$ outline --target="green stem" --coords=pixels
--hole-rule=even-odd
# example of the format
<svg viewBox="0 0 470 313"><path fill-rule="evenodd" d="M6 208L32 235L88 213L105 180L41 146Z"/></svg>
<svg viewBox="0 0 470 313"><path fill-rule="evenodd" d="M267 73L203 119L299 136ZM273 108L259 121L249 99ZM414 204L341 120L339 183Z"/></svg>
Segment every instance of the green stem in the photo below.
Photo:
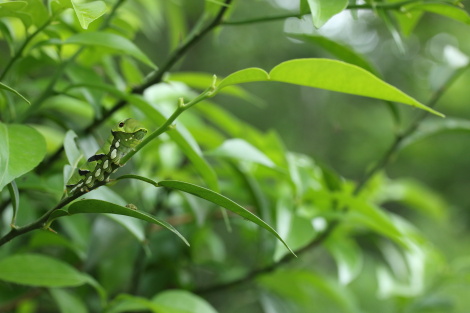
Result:
<svg viewBox="0 0 470 313"><path fill-rule="evenodd" d="M133 150L126 155L121 159L121 163L124 164L135 154L145 146L153 140L165 132L172 129L173 122L177 119L178 116L191 107L207 98L211 96L211 92L213 91L213 87L210 87L198 96L186 104L183 103L181 98L179 105L172 114L166 121L163 125L162 125L156 130L149 135Z"/></svg>
<svg viewBox="0 0 470 313"><path fill-rule="evenodd" d="M4 70L0 76L0 81L2 81L11 68L22 55L26 47L33 38L35 37L41 32L51 23L53 18L51 16L43 25L38 28L31 34L27 37L21 46L15 54L10 60L6 66Z"/></svg>

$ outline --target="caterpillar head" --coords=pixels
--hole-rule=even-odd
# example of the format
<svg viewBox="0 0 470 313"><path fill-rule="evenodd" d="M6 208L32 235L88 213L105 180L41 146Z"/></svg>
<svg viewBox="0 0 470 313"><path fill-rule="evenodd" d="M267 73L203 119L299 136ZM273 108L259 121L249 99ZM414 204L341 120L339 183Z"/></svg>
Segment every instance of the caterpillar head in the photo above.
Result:
<svg viewBox="0 0 470 313"><path fill-rule="evenodd" d="M112 129L112 133L115 139L119 141L121 145L131 148L133 148L139 144L146 135L147 131L137 120L130 118L127 119L120 122Z"/></svg>

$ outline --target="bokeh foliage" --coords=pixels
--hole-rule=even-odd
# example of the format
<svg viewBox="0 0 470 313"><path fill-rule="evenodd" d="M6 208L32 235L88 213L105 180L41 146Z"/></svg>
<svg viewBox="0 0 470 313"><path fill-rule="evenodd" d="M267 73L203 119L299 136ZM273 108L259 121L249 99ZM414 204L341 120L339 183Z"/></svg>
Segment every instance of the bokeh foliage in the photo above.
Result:
<svg viewBox="0 0 470 313"><path fill-rule="evenodd" d="M0 2L0 234L0 311L11 312L394 312L465 312L470 305L470 260L468 256L468 168L470 117L467 106L469 16L460 1L380 1L314 0L202 1L164 0L114 1L28 0ZM139 148L125 158L129 161L106 186L95 186L91 192L64 199L64 176L102 146L112 127L128 116L140 120L150 134Z"/></svg>

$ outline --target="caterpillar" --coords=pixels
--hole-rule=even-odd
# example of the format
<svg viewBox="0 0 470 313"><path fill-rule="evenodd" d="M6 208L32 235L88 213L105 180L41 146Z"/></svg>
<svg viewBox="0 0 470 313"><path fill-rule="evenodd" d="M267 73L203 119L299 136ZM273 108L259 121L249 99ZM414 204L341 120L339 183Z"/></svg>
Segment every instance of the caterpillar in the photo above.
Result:
<svg viewBox="0 0 470 313"><path fill-rule="evenodd" d="M137 120L130 118L118 123L111 131L111 135L108 139L106 144L96 153L88 159L84 166L78 169L69 180L66 185L66 194L70 196L80 192L86 192L94 186L98 182L104 182L109 180L109 176L123 166L120 161L124 156L132 150L140 143L147 133L147 129L143 128Z"/></svg>

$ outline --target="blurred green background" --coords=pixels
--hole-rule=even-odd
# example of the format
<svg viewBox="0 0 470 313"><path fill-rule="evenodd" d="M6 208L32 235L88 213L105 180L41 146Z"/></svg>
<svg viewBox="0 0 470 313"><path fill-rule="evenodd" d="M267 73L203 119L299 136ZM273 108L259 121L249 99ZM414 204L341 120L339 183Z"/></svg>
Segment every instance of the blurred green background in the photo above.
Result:
<svg viewBox="0 0 470 313"><path fill-rule="evenodd" d="M314 29L309 16L247 25L232 25L223 27L215 37L204 39L180 65L179 70L211 72L222 76L247 67L260 67L267 70L284 61L295 58L335 58L321 47L289 38L289 34L318 34L349 46L366 57L378 70L383 79L424 103L428 102L432 94L470 53L470 26L435 14L426 13L410 36L402 38L405 51L400 51L396 42L384 24L373 12L362 10L355 13L346 10L333 18L320 30ZM387 106L382 102L372 99L284 84L253 83L243 86L262 100L262 105L255 105L231 98L219 98L218 102L241 119L263 130L277 130L288 149L306 154L327 164L349 179L358 180L378 159L392 142L394 134L408 125L420 112L407 106L398 106L401 120L399 126L395 123ZM443 198L429 201L445 201L445 216L438 218L419 213L401 205L390 205L389 209L411 220L442 253L448 262L467 266L470 259L470 196L470 137L467 131L455 131L436 135L418 142L402 150L387 168L385 173L392 178L410 178L421 181ZM448 117L470 119L469 85L470 72L466 71L438 103L437 109ZM288 8L296 12L298 1L239 1L229 20L236 20L284 14ZM448 290L436 290L452 297L460 304L460 310L454 311L444 302L439 306L431 312L465 312L470 303L465 295L470 295L467 273L461 280L448 284ZM375 293L374 289L360 290L374 285L366 266L364 275L352 286L365 293ZM386 308L385 302L372 296L362 300L378 312L393 312L392 308ZM320 249L313 262L318 262L322 253ZM229 301L226 292L218 301ZM189 22L196 17L187 15ZM458 50L457 56L450 51Z"/></svg>
<svg viewBox="0 0 470 313"><path fill-rule="evenodd" d="M338 212L336 199L328 198L338 190L327 190L324 164L343 177L344 187L351 189L385 153L397 135L408 127L423 112L408 105L395 104L396 111L380 100L274 82L258 82L241 85L252 95L251 101L219 94L210 101L263 132L276 131L289 152L297 152L311 158L295 155L296 165L307 183L323 185L298 197L286 177L256 164L231 163L210 155L213 146L226 138L216 121L197 106L176 122L189 129L218 175L223 193L250 208L275 227L282 228L282 206L296 222L291 240L299 247L320 235L319 227L335 218L345 223L331 237L286 265L282 264L267 275L248 277L247 281L232 288L209 290L203 288L236 280L279 259L278 242L243 219L232 219L232 232L228 231L220 215L209 215L210 207L207 203L174 193L146 189L137 184L126 185L118 195L152 209L188 236L193 247L187 248L172 233L148 228L149 246L135 240L124 228L105 218L86 218L80 215L62 219L57 224L61 238L82 253L75 255L63 247L49 247L45 242L54 240L39 232L3 251L4 255L32 251L54 256L65 256L64 262L80 264L82 270L97 278L112 297L122 292L130 292L127 284L140 269L141 286L131 286L135 294L148 298L167 289L186 289L206 299L220 312L265 312L269 313L342 312L468 312L470 305L470 141L469 130L445 131L418 141L395 153L384 172L371 179L363 196L394 215L389 219L411 234L422 233L409 242L423 244L417 250L407 250L372 226L354 220L354 212ZM425 13L411 33L398 36L374 10L346 10L336 15L320 29L314 29L310 15L237 25L229 22L298 13L300 0L234 0L225 23L194 46L171 69L169 75L181 72L198 72L223 77L242 69L258 67L268 71L284 61L302 58L337 58L316 42L307 40L305 36L318 36L348 47L368 60L382 79L425 104L454 72L467 64L470 53L470 16L465 24L438 14ZM219 1L171 0L126 1L118 11L113 31L131 39L158 65L163 64L203 13L205 4ZM123 172L147 175L153 179L187 179L192 182L203 180L174 142L166 134L141 151ZM35 51L21 61L7 82L26 82L14 87L34 98L50 78L44 58L57 68L64 60ZM467 69L444 94L435 107L450 120L470 121L469 89L470 73ZM58 146L67 128L82 130L96 118L87 101L80 99L87 110L76 116L64 109L63 115L70 119L61 124L48 119L47 113L61 112L60 106L45 109L27 122L56 129L59 136L48 138ZM149 97L163 107L173 105L175 96L193 97L186 86L176 80L153 88ZM242 175L235 170L233 164L246 171L259 185L269 204L267 214L253 204ZM26 221L52 205L56 199L25 189L24 200L34 209L19 218ZM100 22L93 22L88 30L82 30L71 12L65 12L57 31L63 36L97 30ZM103 82L113 84L101 71L103 51L94 55L86 51L76 61L77 68L93 69L104 77ZM352 255L351 264L358 263L357 278L342 285L337 263ZM47 172L53 191L60 194L64 157ZM129 105L116 115L135 114L148 127L156 127L155 122ZM7 44L2 40L0 65L9 62ZM442 118L429 115L425 122L430 126L442 123ZM115 99L104 92L102 107L108 107ZM277 143L273 137L246 137L256 147L255 138ZM84 286L73 290L75 295L91 294ZM116 196L112 192L100 190L106 201ZM74 80L66 77L55 87L60 88ZM109 124L95 132L109 135ZM134 61L141 70L148 74L148 67ZM98 143L92 138L86 138L92 147ZM273 147L272 156L284 150ZM122 60L113 54L110 63ZM30 63L36 62L37 70L28 68ZM0 290L14 290L7 283ZM2 200L10 200L5 190ZM116 2L107 0L108 9Z"/></svg>

